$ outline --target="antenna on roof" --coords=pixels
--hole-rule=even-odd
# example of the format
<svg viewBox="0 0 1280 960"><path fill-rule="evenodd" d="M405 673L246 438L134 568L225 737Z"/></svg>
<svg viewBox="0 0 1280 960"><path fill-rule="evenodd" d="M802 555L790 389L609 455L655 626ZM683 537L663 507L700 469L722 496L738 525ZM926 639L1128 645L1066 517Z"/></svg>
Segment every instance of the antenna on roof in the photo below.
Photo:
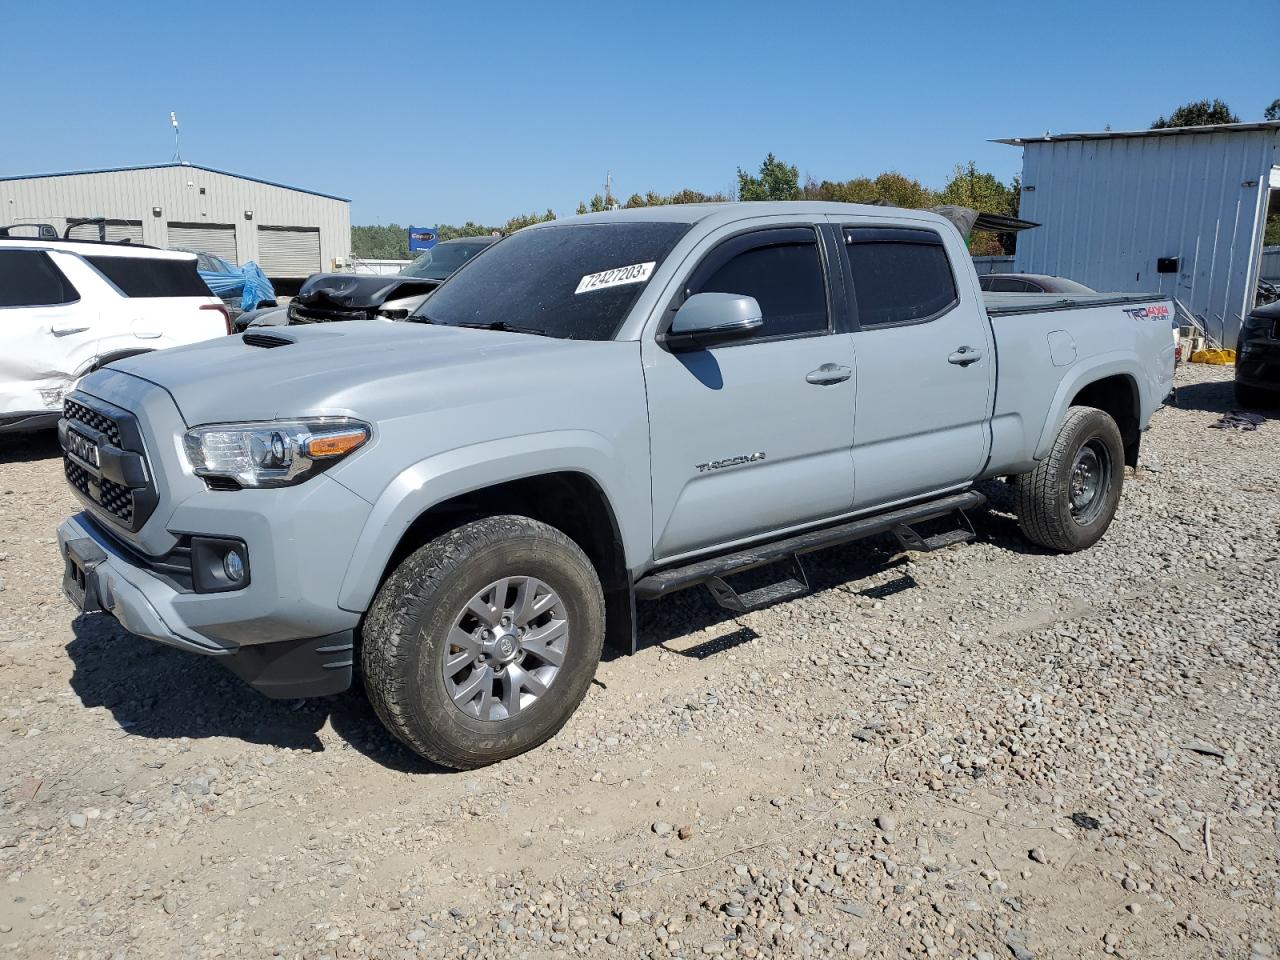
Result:
<svg viewBox="0 0 1280 960"><path fill-rule="evenodd" d="M173 160L178 163L182 162L180 154L180 138L179 123L175 112L171 110L170 119L174 132L175 142L175 150Z"/></svg>

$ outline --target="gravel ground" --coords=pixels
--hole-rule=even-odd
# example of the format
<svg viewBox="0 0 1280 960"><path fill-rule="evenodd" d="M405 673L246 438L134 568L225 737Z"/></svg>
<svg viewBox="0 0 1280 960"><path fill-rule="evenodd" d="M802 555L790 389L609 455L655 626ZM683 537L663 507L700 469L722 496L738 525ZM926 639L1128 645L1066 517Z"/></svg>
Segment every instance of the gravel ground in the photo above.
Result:
<svg viewBox="0 0 1280 960"><path fill-rule="evenodd" d="M1208 428L1230 404L1229 368L1188 367L1179 372L1183 408L1160 411L1108 537L1086 553L1060 557L1024 545L998 482L974 543L923 556L901 556L884 540L828 552L811 563L812 596L735 618L695 592L642 608L642 652L605 663L585 704L558 738L533 753L475 773L430 769L388 739L360 694L282 704L257 697L213 663L128 636L104 617L75 619L60 593L54 525L73 510L51 439L0 445L0 718L0 956L39 957L901 957L1271 957L1280 955L1280 420L1249 434Z"/></svg>

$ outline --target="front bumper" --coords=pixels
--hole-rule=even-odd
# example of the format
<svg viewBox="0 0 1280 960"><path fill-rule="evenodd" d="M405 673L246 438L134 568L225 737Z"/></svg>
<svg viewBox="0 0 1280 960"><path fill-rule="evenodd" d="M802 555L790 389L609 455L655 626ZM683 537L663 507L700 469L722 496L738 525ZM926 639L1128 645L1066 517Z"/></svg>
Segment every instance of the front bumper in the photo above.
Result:
<svg viewBox="0 0 1280 960"><path fill-rule="evenodd" d="M314 617L298 609L301 605L280 597L264 598L256 584L230 593L196 594L181 590L142 566L85 514L76 514L58 527L59 548L64 562L64 593L83 614L105 613L113 616L128 632L193 653L216 656L229 669L267 696L284 698L329 695L349 688L352 676L353 631L359 617L334 607L330 631L312 636ZM216 626L235 616L238 609L251 613L260 630L259 636L230 639ZM263 601L275 600L275 614L263 614ZM212 622L203 632L192 626L192 619Z"/></svg>

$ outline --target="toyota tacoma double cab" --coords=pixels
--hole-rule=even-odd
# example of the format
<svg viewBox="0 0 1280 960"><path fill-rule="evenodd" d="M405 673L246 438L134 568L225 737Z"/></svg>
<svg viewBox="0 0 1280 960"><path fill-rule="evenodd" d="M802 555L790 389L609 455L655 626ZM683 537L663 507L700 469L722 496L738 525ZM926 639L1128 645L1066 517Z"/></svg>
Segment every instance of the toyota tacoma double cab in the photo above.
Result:
<svg viewBox="0 0 1280 960"><path fill-rule="evenodd" d="M60 429L67 478L84 508L59 526L66 593L84 613L107 612L132 633L219 660L265 695L288 698L339 693L358 675L379 718L412 751L448 767L471 768L517 755L551 738L585 697L605 644L635 650L635 604L699 584L737 612L803 593L803 554L877 534L895 534L908 549L936 549L973 536L965 514L984 503L977 481L1010 477L1023 533L1053 551L1080 551L1102 538L1117 509L1126 464L1136 464L1142 432L1170 389L1174 362L1169 301L1139 297L982 293L961 234L936 214L866 206L797 202L668 206L594 214L526 228L489 246L433 292L407 322L285 326L113 363L85 378L66 402Z"/></svg>

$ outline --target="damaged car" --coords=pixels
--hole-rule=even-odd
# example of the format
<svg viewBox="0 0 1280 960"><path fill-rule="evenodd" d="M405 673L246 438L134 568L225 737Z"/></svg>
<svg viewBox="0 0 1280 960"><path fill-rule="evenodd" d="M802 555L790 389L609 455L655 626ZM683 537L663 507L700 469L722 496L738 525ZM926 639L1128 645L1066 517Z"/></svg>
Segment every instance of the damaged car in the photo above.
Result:
<svg viewBox="0 0 1280 960"><path fill-rule="evenodd" d="M114 361L171 346L190 344L230 333L228 310L198 275L196 256L129 243L51 239L43 231L32 237L12 236L5 230L0 239L0 433L54 428L63 411L63 399L83 376Z"/></svg>
<svg viewBox="0 0 1280 960"><path fill-rule="evenodd" d="M422 254L393 276L328 273L315 274L304 282L297 296L285 307L255 311L242 315L237 324L239 331L251 327L356 320L403 320L419 307L428 294L454 272L500 238L489 236L461 238L444 241Z"/></svg>

